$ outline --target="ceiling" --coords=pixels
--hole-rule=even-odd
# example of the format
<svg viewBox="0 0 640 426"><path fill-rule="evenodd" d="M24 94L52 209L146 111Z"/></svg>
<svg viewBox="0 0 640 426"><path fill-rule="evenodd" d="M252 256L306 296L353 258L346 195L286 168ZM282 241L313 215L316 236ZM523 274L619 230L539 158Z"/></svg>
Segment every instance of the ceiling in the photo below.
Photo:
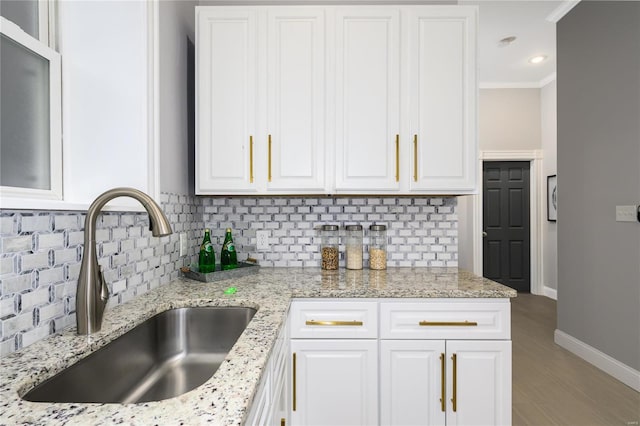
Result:
<svg viewBox="0 0 640 426"><path fill-rule="evenodd" d="M478 61L480 88L521 87L541 87L554 78L556 68L556 43L555 22L575 5L578 1L540 0L519 1L509 0L504 1L482 0L459 0L460 5L479 5ZM546 55L547 59L539 64L529 64L529 59L536 55ZM500 40L510 36L518 37L514 42L506 46L500 46Z"/></svg>

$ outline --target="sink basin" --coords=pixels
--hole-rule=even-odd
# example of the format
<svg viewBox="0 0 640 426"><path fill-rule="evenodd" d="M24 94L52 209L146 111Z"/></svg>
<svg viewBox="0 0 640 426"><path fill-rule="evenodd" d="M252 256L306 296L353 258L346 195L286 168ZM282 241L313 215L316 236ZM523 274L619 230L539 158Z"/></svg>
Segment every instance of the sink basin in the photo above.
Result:
<svg viewBox="0 0 640 426"><path fill-rule="evenodd" d="M185 393L199 386L211 378L255 314L256 309L239 307L192 307L168 310L152 317L82 360L66 369L29 391L22 399L35 402L104 403L138 403L168 399Z"/></svg>

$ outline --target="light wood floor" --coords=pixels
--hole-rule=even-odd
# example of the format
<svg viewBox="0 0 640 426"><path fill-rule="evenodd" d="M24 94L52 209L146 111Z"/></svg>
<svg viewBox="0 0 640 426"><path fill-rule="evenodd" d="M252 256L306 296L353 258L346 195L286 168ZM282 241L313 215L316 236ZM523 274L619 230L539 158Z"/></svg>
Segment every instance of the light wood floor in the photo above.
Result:
<svg viewBox="0 0 640 426"><path fill-rule="evenodd" d="M573 425L588 426L614 425L637 426L640 420L640 394L578 357L555 344L553 338L556 327L556 302L549 298L527 294L519 294L512 302L513 378L513 426L530 425L543 426L552 425L569 426Z"/></svg>

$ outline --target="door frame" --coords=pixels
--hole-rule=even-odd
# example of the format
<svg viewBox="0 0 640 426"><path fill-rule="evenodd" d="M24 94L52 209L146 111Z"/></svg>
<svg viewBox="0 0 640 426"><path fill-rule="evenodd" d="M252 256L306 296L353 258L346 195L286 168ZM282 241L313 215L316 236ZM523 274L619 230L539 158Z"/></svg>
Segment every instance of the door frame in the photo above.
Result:
<svg viewBox="0 0 640 426"><path fill-rule="evenodd" d="M473 263L474 274L483 276L483 242L482 238L483 224L483 195L482 191L483 179L483 161L530 161L530 167L530 288L532 294L545 295L542 280L543 275L542 234L542 217L541 208L544 207L543 198L544 192L542 187L543 161L543 155L542 150L516 150L510 151L482 150L479 154L478 180L479 190L473 197L473 215L474 219L472 225Z"/></svg>

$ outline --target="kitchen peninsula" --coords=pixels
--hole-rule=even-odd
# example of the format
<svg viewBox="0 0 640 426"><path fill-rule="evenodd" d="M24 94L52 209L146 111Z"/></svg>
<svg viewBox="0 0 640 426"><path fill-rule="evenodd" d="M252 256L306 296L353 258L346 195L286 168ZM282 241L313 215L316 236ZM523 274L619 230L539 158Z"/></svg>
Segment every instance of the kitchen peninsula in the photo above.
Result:
<svg viewBox="0 0 640 426"><path fill-rule="evenodd" d="M482 312L475 327L462 327L468 335L472 329L489 334L481 339L494 339L497 333L508 345L508 388L501 397L511 410L510 316L509 298L517 296L515 290L455 268L392 268L385 271L322 271L318 269L288 268L262 268L258 273L237 279L210 283L180 279L107 311L101 331L88 337L75 335L75 328L67 330L0 359L0 419L3 424L165 424L238 424L258 422L259 416L252 407L264 388L265 374L277 341L289 318L292 334L285 344L299 345L301 341L319 338L313 335L300 340L295 327L297 318L304 318L304 308L293 315L296 304L327 302L326 306L332 310L339 303L371 303L374 308L376 334L373 340L377 349L378 337L383 353L385 341L393 342L395 333L405 333L406 342L431 339L417 336L403 321L420 310L419 304L439 301L450 306L461 306L463 311L475 313ZM257 308L257 312L218 370L205 384L181 396L166 400L141 404L55 404L26 402L19 397L33 387L103 346L155 314L169 309L188 306L241 306ZM493 317L481 309L468 310L469 306L498 305L502 305L503 313ZM305 396L299 388L296 415L300 415ZM238 289L234 295L225 294L224 290L232 285ZM385 383L385 374L381 372L380 385ZM299 355L298 361L303 367L304 359ZM289 361L285 373L292 372ZM447 400L452 397L447 385ZM297 424L294 417L289 424Z"/></svg>

